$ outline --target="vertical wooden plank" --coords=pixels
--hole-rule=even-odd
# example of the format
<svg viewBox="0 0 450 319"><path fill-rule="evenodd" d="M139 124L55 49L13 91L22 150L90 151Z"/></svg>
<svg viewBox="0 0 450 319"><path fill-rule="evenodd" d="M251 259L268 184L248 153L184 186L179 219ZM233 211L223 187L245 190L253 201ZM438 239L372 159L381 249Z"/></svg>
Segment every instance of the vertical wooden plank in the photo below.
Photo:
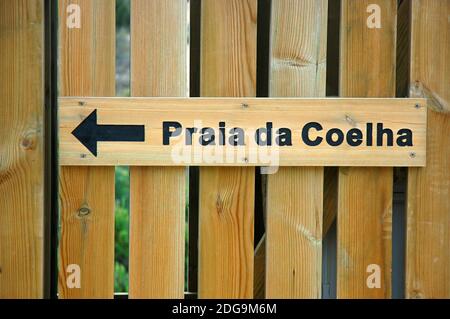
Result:
<svg viewBox="0 0 450 319"><path fill-rule="evenodd" d="M419 169L409 169L408 177L407 210L407 242L406 265L406 298L450 298L450 140L450 0L423 1L415 0L412 4L412 40L411 95L429 97L427 167Z"/></svg>
<svg viewBox="0 0 450 319"><path fill-rule="evenodd" d="M114 184L115 180L113 167L60 167L60 214L61 232L59 248L59 298L112 298L114 293ZM60 40L60 96L115 96L115 0L59 0ZM68 278L67 267L72 264L79 264L81 272L81 288L68 288L66 282ZM70 4L76 4L80 6L81 28L69 28L66 24L68 15L66 7Z"/></svg>
<svg viewBox="0 0 450 319"><path fill-rule="evenodd" d="M200 197L199 242L199 298L251 298L253 294L253 222L254 170L237 168L202 168L200 172Z"/></svg>
<svg viewBox="0 0 450 319"><path fill-rule="evenodd" d="M392 204L393 172L392 168L341 168L339 172L338 193L338 219L337 294L338 298L391 298ZM397 0L343 0L341 14L340 95L344 97L395 97L396 42L396 24ZM369 275L366 268L372 264L380 267L381 288L369 288L366 282ZM381 10L381 28L369 28L366 21L370 15L367 11L369 5L377 5Z"/></svg>
<svg viewBox="0 0 450 319"><path fill-rule="evenodd" d="M44 90L44 1L26 0L16 1L0 0L0 93L2 97L2 105L0 109L0 117L2 121L0 129L0 298L42 298L44 291L43 275L44 257Z"/></svg>
<svg viewBox="0 0 450 319"><path fill-rule="evenodd" d="M130 298L184 298L185 227L186 167L131 167L130 172ZM159 96L180 97L188 95L187 78L187 63L188 5L186 0L132 0L131 5L131 86L132 96Z"/></svg>
<svg viewBox="0 0 450 319"><path fill-rule="evenodd" d="M199 233L199 298L251 298L253 294L253 258L254 198L255 168L215 168L200 168ZM256 52L257 0L202 0L201 80L201 95L210 97L225 96L233 97L256 96Z"/></svg>
<svg viewBox="0 0 450 319"><path fill-rule="evenodd" d="M267 207L267 252L266 297L271 298L321 298L323 196L324 168L282 167L277 173L268 176ZM270 84L270 97L300 96L305 97L313 97L326 96L326 71L327 0L308 0L304 1L288 0L273 0L272 5Z"/></svg>

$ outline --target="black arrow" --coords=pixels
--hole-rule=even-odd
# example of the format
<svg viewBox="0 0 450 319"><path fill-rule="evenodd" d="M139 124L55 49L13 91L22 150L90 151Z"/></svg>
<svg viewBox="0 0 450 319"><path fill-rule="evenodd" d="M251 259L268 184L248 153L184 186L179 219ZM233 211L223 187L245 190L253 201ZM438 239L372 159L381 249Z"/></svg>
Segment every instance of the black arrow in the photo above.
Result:
<svg viewBox="0 0 450 319"><path fill-rule="evenodd" d="M97 156L97 142L145 142L145 125L97 125L97 110L94 110L87 118L82 121L79 125L72 133L94 156Z"/></svg>

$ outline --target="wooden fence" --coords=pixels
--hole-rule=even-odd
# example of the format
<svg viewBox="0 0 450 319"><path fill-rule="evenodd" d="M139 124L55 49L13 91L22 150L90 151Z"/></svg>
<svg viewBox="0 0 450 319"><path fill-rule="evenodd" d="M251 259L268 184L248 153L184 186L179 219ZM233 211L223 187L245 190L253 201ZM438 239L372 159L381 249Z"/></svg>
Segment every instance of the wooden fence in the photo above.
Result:
<svg viewBox="0 0 450 319"><path fill-rule="evenodd" d="M131 96L188 96L188 92L208 97L321 97L337 95L344 97L380 97L411 96L428 98L427 167L407 169L404 294L408 298L450 298L450 0L190 0L131 0ZM199 298L321 298L323 258L324 239L333 223L337 224L336 298L392 298L392 211L394 178L406 170L389 168L361 168L283 167L274 175L260 176L259 171L248 167L205 167L189 170L183 167L131 167L130 172L130 223L129 298L183 298L185 277L189 275L190 288L196 290ZM0 197L0 297L43 297L48 290L44 267L46 260L44 236L44 85L43 81L44 29L44 0L0 0L0 93L4 98L0 112ZM59 169L59 202L60 226L58 256L58 298L112 298L114 294L114 167L64 167ZM59 0L59 96L115 96L115 0ZM190 199L189 226L190 231L189 274L185 271L185 228L187 191ZM81 28L67 28L68 4L77 4L81 9ZM78 264L81 270L81 288L69 289L67 266ZM368 265L380 265L381 287L374 288L367 284ZM266 231L262 237L260 227L254 228L264 218ZM373 25L379 8L381 26Z"/></svg>

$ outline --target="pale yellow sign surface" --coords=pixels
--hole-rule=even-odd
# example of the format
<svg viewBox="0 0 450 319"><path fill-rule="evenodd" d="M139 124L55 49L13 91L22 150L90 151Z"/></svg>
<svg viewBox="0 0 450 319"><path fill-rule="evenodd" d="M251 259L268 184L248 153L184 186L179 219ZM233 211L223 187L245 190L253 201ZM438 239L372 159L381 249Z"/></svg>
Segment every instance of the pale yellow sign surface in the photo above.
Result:
<svg viewBox="0 0 450 319"><path fill-rule="evenodd" d="M208 166L417 166L426 166L426 99L315 99L197 98L193 99L179 98L61 98L59 110L59 152L61 165L78 165Z"/></svg>

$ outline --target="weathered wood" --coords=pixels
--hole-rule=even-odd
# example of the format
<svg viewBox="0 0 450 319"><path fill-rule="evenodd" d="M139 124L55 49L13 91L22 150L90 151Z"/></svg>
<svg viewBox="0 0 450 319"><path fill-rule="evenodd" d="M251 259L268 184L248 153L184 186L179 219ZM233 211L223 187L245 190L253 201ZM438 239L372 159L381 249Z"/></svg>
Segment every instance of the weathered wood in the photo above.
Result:
<svg viewBox="0 0 450 319"><path fill-rule="evenodd" d="M186 191L185 187L186 181L185 168L135 167L130 169L130 208L131 213L130 234L130 298L177 298L182 299L184 295L184 263L185 205Z"/></svg>
<svg viewBox="0 0 450 319"><path fill-rule="evenodd" d="M271 41L269 93L270 97L323 97L325 93L326 63L327 13L328 1L324 0L315 1L311 0L305 0L300 2L293 0L274 0L272 4Z"/></svg>
<svg viewBox="0 0 450 319"><path fill-rule="evenodd" d="M450 19L450 1L446 0L427 1L415 0L412 4L412 42L411 95L429 98L428 127L428 144L427 167L419 169L409 169L408 175L407 212L406 288L406 298L450 298L450 144Z"/></svg>
<svg viewBox="0 0 450 319"><path fill-rule="evenodd" d="M60 207L61 215L60 219L61 229L59 248L59 280L58 291L60 299L98 298L113 298L114 290L114 177L109 167L95 167L83 168L65 167L61 169L60 184ZM79 265L81 273L81 283L80 288L69 288L66 281L72 272L67 272L68 266L74 264ZM113 196L108 195L113 190Z"/></svg>
<svg viewBox="0 0 450 319"><path fill-rule="evenodd" d="M60 198L61 232L59 247L59 298L113 298L114 289L114 167L72 167L66 166L60 168ZM76 1L63 0L59 1L60 41L60 96L115 96L115 1L107 0L80 0ZM69 289L66 284L69 273L65 272L70 264L79 264L81 272L81 288ZM65 24L68 16L67 6L74 3L79 5L81 10L81 28L70 28Z"/></svg>
<svg viewBox="0 0 450 319"><path fill-rule="evenodd" d="M268 176L267 204L267 264L266 297L271 298L320 298L321 293L322 251L322 218L324 171L323 167L308 168L304 167L282 167L276 174ZM328 0L317 1L275 0L272 4L270 83L270 97L285 97L292 96L313 97L326 96L326 80L327 14ZM281 266L279 260L284 260Z"/></svg>
<svg viewBox="0 0 450 319"><path fill-rule="evenodd" d="M391 270L392 196L393 168L341 168L339 172L338 216L337 298L391 298ZM396 43L396 24L397 0L342 0L341 14L340 95L344 97L395 97ZM381 288L369 288L366 282L368 276L367 267L373 263L380 267ZM370 15L367 11L369 5L377 5L381 10L381 28L369 28L367 22Z"/></svg>
<svg viewBox="0 0 450 319"><path fill-rule="evenodd" d="M423 166L425 162L426 107L416 108L416 104L425 105L425 100L421 99L224 99L219 99L103 98L65 98L60 100L60 161L62 165L149 165L172 166L196 165L205 166L253 166L262 164L273 166L368 166ZM96 157L71 132L96 110L98 125L145 125L145 142L99 142ZM257 128L265 127L268 122L273 122L271 146L257 144L255 134ZM323 131L317 131L313 128L309 133L310 139L322 138L320 145L314 146L308 145L302 134L306 123L319 122L323 127ZM276 130L281 127L290 128L292 137L292 146L278 146ZM397 142L398 132L404 128L411 129L413 146L399 146ZM344 139L340 145L332 146L325 139L332 128L337 128L342 132ZM178 136L169 137L168 128L163 135L163 123L167 121L177 121L182 126ZM202 145L201 128L214 128L215 145ZM242 128L245 145L237 146L230 143L231 131L236 127ZM377 123L382 123L383 128L392 130L393 146L387 146L387 134L383 135L382 147L377 145L381 130L377 129ZM360 146L351 146L346 134L357 127L361 135ZM220 145L219 122L225 122L225 145ZM190 136L188 127L196 127L198 132ZM367 127L367 123L373 123L372 138ZM185 142L192 137L192 144ZM229 152L235 157L224 156ZM164 135L168 141L164 144Z"/></svg>
<svg viewBox="0 0 450 319"><path fill-rule="evenodd" d="M254 194L255 168L219 168L204 168L200 169L199 238L199 298L249 298L253 296L253 260ZM257 0L202 0L201 82L201 96L230 96L239 97L256 95L256 56Z"/></svg>
<svg viewBox="0 0 450 319"><path fill-rule="evenodd" d="M208 97L256 97L256 47L257 15L257 0L231 0L227 1L217 0L202 0L201 25L202 38L201 47L201 96Z"/></svg>
<svg viewBox="0 0 450 319"><path fill-rule="evenodd" d="M338 269L338 291L338 298L390 298L391 241L391 219L392 201L390 197L393 191L392 186L392 174L390 169L379 169L376 177L366 173L367 168L340 168L339 179L338 226ZM381 270L381 288L370 289L366 284L367 278L371 273L367 273L367 267L372 264L377 264ZM377 196L380 192L382 195Z"/></svg>
<svg viewBox="0 0 450 319"><path fill-rule="evenodd" d="M185 227L186 169L182 167L131 167L130 175L130 298L184 298ZM172 0L132 0L131 5L131 96L187 96L187 14L188 6L186 1Z"/></svg>
<svg viewBox="0 0 450 319"><path fill-rule="evenodd" d="M211 168L202 170L200 177L200 184L202 192L200 192L199 251L199 298L235 298L243 296L249 297L253 296L253 209L254 187L249 187L254 179L253 169L240 169L242 173L236 174L236 168ZM216 191L207 191L207 187Z"/></svg>
<svg viewBox="0 0 450 319"><path fill-rule="evenodd" d="M307 175L304 168L290 168L288 169L281 169L274 176L270 176L268 183L267 214L267 271L266 294L267 298L320 298L321 293L322 217L323 183L323 168L311 168Z"/></svg>
<svg viewBox="0 0 450 319"><path fill-rule="evenodd" d="M0 130L0 225L0 299L9 298L42 298L44 294L44 134L44 68L44 0L28 0L16 1L0 0L0 92L2 99L0 110L1 125Z"/></svg>

